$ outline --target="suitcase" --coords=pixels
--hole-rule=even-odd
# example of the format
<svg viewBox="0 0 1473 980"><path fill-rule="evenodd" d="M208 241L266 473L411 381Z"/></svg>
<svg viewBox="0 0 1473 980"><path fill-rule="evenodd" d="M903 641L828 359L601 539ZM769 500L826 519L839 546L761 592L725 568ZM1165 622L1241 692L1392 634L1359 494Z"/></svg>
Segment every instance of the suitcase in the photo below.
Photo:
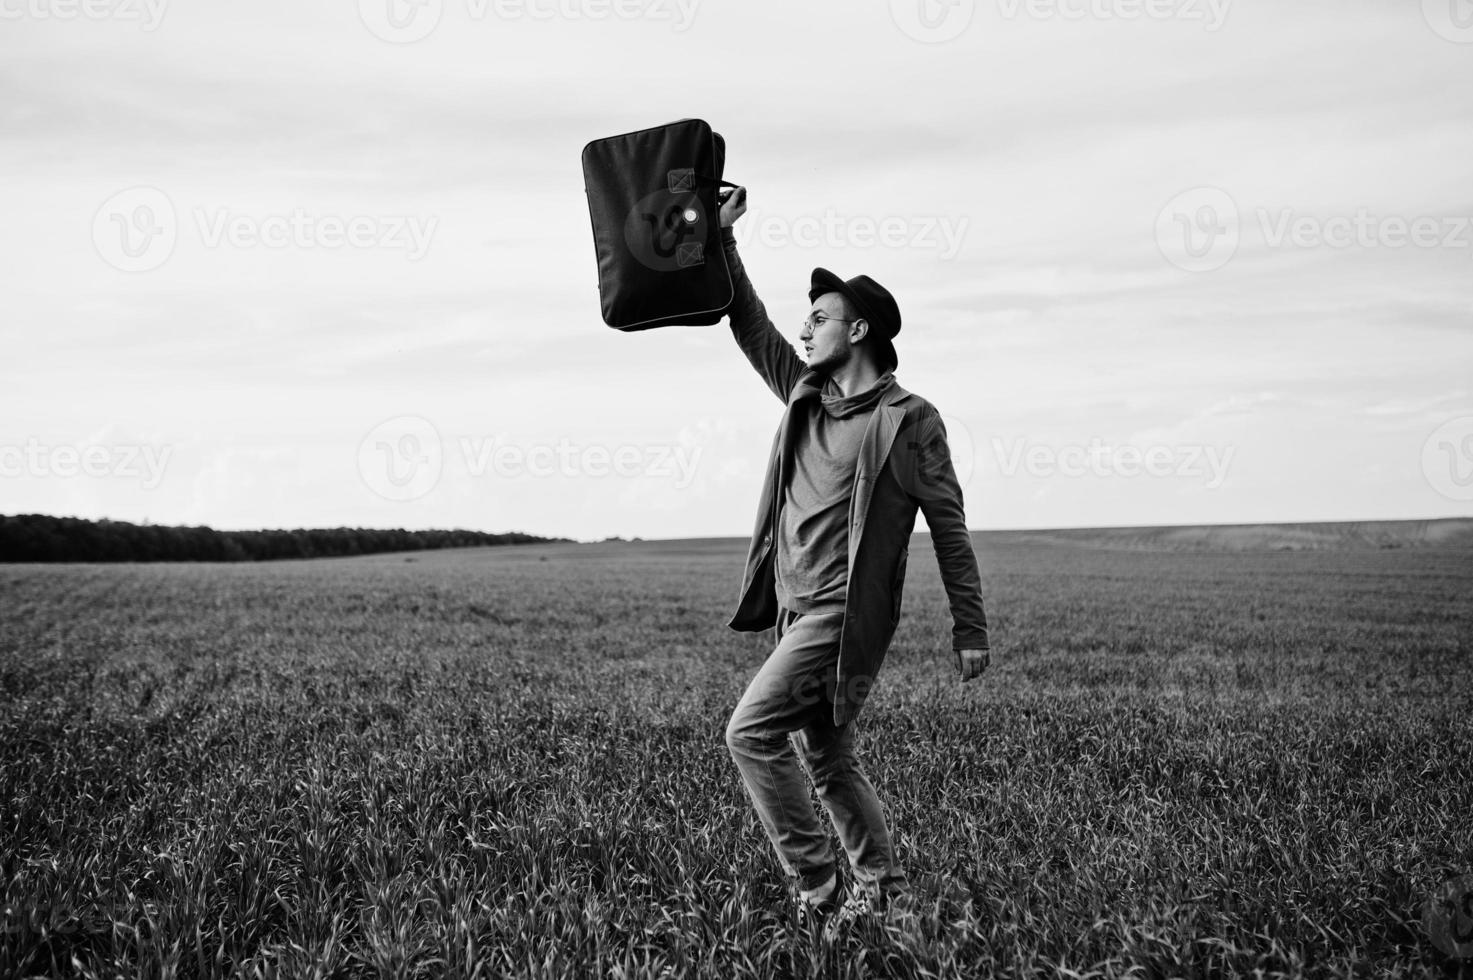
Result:
<svg viewBox="0 0 1473 980"><path fill-rule="evenodd" d="M606 325L625 332L670 325L710 325L721 321L734 293L720 238L719 205L720 188L737 186L723 180L725 141L701 119L684 119L669 124L592 141L583 148L582 162L596 254L602 317Z"/></svg>

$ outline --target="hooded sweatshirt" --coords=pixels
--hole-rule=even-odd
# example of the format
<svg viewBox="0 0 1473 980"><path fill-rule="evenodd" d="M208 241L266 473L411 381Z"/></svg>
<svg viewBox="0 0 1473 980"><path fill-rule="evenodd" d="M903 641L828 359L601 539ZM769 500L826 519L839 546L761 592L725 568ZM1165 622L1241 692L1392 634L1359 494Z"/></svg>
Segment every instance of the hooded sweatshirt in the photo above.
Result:
<svg viewBox="0 0 1473 980"><path fill-rule="evenodd" d="M896 381L889 371L867 390L844 397L832 379L826 383L817 406L808 400L807 417L797 431L787 484L783 489L779 514L775 573L776 596L780 607L806 614L844 611L848 580L848 553L849 511L858 456L865 430L883 393Z"/></svg>

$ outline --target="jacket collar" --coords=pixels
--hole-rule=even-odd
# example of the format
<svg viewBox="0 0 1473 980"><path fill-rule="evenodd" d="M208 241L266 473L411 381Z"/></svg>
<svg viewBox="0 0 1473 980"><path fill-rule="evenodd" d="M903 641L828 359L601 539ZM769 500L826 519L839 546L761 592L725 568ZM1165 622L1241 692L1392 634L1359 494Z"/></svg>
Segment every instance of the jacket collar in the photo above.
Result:
<svg viewBox="0 0 1473 980"><path fill-rule="evenodd" d="M789 395L787 403L790 408L803 399L818 397L821 393L827 377L814 370L805 368ZM910 393L901 386L897 379L881 396L876 408L889 405L908 397Z"/></svg>

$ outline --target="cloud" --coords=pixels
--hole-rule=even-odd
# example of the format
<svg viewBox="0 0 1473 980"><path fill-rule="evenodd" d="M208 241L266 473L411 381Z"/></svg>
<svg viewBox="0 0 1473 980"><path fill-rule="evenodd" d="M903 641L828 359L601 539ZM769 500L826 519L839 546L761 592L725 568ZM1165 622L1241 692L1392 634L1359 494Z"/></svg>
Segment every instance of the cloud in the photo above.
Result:
<svg viewBox="0 0 1473 980"><path fill-rule="evenodd" d="M899 340L906 381L984 441L994 433L1237 439L1242 474L1293 465L1292 477L1178 501L1159 515L1207 520L1307 512L1339 487L1333 458L1375 425L1376 452L1414 456L1434 419L1468 401L1473 296L1468 249L1280 248L1265 241L1256 212L1469 216L1465 163L1473 151L1465 49L1436 37L1412 5L1234 5L1219 32L1191 23L1009 18L981 4L971 29L946 46L914 43L882 5L700 5L688 32L661 23L475 18L466 4L448 4L440 28L419 44L388 45L368 32L351 3L173 4L156 32L111 23L7 22L0 113L8 309L0 335L24 368L0 396L10 433L89 439L112 425L190 442L202 468L190 502L155 495L153 519L296 524L346 508L361 520L595 533L743 533L778 406L748 372L724 326L620 335L600 323L579 153L588 139L699 114L728 135L728 174L747 183L761 212L789 221L831 210L848 218L966 221L954 254L857 242L743 246L743 257L779 328L792 338L812 266L869 272L896 291L908 325ZM397 412L425 413L451 433L506 428L516 438L677 438L704 451L696 483L645 508L578 483L431 495L407 511L358 500L332 467L372 425ZM418 216L439 222L423 259L384 249L230 247L203 242L194 215L203 208L262 220L276 214ZM179 246L161 269L132 275L106 266L88 233L97 208L114 193L139 183L164 189L180 214ZM1224 268L1199 275L1169 264L1153 234L1157 214L1175 194L1204 185L1227 191L1244 221L1238 253ZM1126 523L1159 516L1120 487L1100 496L1044 486L997 499L980 523ZM1425 505L1415 484L1393 469L1360 498L1384 517ZM104 487L87 506L136 505Z"/></svg>

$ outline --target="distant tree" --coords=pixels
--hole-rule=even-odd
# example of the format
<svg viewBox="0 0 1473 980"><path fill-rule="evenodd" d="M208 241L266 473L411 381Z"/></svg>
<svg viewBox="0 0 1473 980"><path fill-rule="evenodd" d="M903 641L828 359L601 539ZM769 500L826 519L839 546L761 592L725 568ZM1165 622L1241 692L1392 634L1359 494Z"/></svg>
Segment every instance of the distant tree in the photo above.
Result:
<svg viewBox="0 0 1473 980"><path fill-rule="evenodd" d="M562 541L568 539L540 537L520 532L490 533L466 530L409 531L404 529L339 528L221 532L206 526L139 525L106 519L97 521L30 514L0 517L0 562L60 562L259 561L293 558L338 557L389 552Z"/></svg>

